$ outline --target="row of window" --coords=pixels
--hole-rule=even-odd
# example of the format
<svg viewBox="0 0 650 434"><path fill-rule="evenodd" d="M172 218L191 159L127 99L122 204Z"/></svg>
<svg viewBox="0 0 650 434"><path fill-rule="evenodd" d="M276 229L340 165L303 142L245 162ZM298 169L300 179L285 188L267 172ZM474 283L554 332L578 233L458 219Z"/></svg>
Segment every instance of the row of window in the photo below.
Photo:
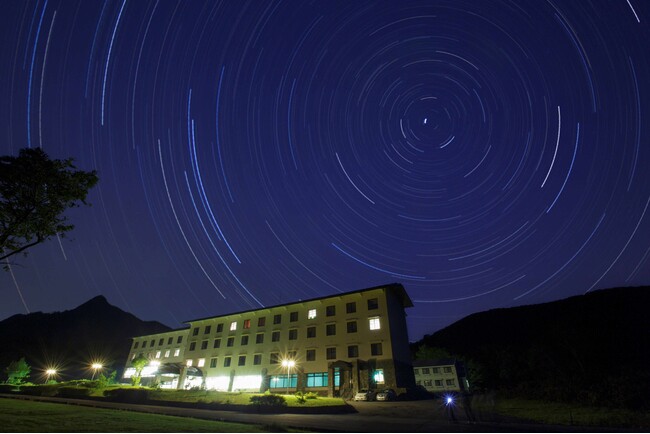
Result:
<svg viewBox="0 0 650 434"><path fill-rule="evenodd" d="M378 310L379 308L378 298L367 299L367 307L368 311ZM326 317L331 317L336 315L336 305L330 305L325 307L325 313ZM352 314L357 312L357 307L356 302L346 303L346 314ZM289 312L289 322L297 322L299 319L299 311ZM317 309L313 308L307 311L307 320L315 319L317 316ZM275 314L273 317L273 325L278 325L282 323L282 314ZM251 329L251 319L245 319L242 323L242 329ZM261 317L257 319L257 326L262 327L266 326L266 317ZM229 326L229 331L236 331L238 326L238 321L232 321ZM212 329L212 325L207 325L203 327L203 334L210 334ZM216 325L216 333L222 333L225 325L221 323ZM198 336L200 332L200 327L194 327L192 331L192 336Z"/></svg>
<svg viewBox="0 0 650 434"><path fill-rule="evenodd" d="M434 374L439 374L440 372L440 368L438 367L435 367L431 368L419 368L414 368L414 375L420 375L420 369L421 369L422 376L423 375L428 375L432 372ZM452 367L447 366L449 367L443 367L443 372L446 373L452 373Z"/></svg>
<svg viewBox="0 0 650 434"><path fill-rule="evenodd" d="M173 343L174 337L168 337L167 340L167 345L172 345ZM160 338L158 341L158 346L160 346L164 345L165 339L166 338ZM184 336L177 336L176 343L178 344L182 343L183 337ZM151 339L149 345L150 347L154 347L156 342L156 339ZM143 340L141 348L146 348L147 346L147 340ZM136 349L139 347L140 342L136 341L134 344L133 348Z"/></svg>
<svg viewBox="0 0 650 434"><path fill-rule="evenodd" d="M379 330L381 326L379 317L369 318L369 330ZM325 336L336 336L336 324L327 324L325 327ZM349 321L346 325L347 333L356 333L358 330L357 321ZM316 338L317 334L317 330L316 326L311 326L306 328L306 338ZM298 340L298 329L290 329L288 332L288 340ZM273 331L271 334L271 342L279 342L281 338L281 331ZM250 339L250 335L244 335L240 337L239 346L245 346L249 344ZM265 333L259 333L255 335L255 344L264 344ZM233 347L235 343L235 337L227 337L226 344L227 347ZM222 338L216 338L213 342L213 348L220 348L222 343ZM200 349L204 350L208 349L209 343L207 339L200 342ZM197 346L197 341L190 342L189 351L195 351Z"/></svg>
<svg viewBox="0 0 650 434"><path fill-rule="evenodd" d="M443 387L443 380L429 380L424 380L424 382L421 380L417 380L415 385L421 386L423 382L425 387L426 386L432 387L434 381L435 381L435 386L438 387ZM445 379L445 385L448 386L455 387L455 380L451 379L447 379L446 381Z"/></svg>
<svg viewBox="0 0 650 434"><path fill-rule="evenodd" d="M382 343L370 343L371 356L379 356L383 354ZM359 345L351 345L347 347L347 358L355 358L359 357ZM333 360L337 358L337 347L329 347L325 349L326 360ZM269 354L269 364L281 364L282 361L280 353L275 352ZM307 349L305 352L305 361L316 361L316 349ZM247 355L239 355L237 358L237 366L245 366L247 361ZM233 356L225 356L223 359L223 367L230 367L233 361ZM252 359L254 365L262 365L262 354L255 354ZM215 369L218 365L218 357L211 357L209 367ZM287 359L294 360L297 358L297 351L291 351L286 354ZM197 362L196 366L200 367L204 367L206 362L206 358L199 358ZM193 366L194 362L192 358L186 361L187 366Z"/></svg>

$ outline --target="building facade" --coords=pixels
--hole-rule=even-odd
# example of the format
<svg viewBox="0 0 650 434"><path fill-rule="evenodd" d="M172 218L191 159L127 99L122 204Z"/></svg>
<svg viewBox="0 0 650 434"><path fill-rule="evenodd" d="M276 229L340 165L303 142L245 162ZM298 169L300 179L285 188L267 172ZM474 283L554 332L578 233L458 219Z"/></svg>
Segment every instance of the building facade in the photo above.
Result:
<svg viewBox="0 0 650 434"><path fill-rule="evenodd" d="M220 316L187 321L189 328L154 335L134 337L125 374L126 379L135 373L129 362L139 355L144 355L151 361L143 373L143 379L160 381L162 387L177 388L199 387L223 391L276 392L314 391L322 395L350 397L360 389L394 388L398 393L415 386L408 343L405 308L412 307L412 302L401 284L391 284L331 296Z"/></svg>
<svg viewBox="0 0 650 434"><path fill-rule="evenodd" d="M427 391L435 393L467 391L469 386L463 365L458 361L454 359L444 359L442 360L419 360L413 361L413 369L416 385L424 387Z"/></svg>

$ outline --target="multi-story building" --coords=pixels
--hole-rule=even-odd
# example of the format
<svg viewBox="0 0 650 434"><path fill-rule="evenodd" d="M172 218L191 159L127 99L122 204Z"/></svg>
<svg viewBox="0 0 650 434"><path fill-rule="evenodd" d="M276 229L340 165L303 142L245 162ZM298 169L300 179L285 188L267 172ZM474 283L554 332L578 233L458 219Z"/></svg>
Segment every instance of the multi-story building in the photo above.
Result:
<svg viewBox="0 0 650 434"><path fill-rule="evenodd" d="M423 386L428 392L433 392L466 391L469 387L462 363L454 359L442 359L440 360L419 360L413 361L413 369L415 381L417 386Z"/></svg>
<svg viewBox="0 0 650 434"><path fill-rule="evenodd" d="M412 302L400 283L381 286L314 299L225 315L188 321L189 328L160 334L133 338L129 362L141 353L150 359L147 375L158 377L164 387L199 387L227 391L312 391L331 396L351 396L362 388L392 388L400 392L415 386L408 343L405 308L412 307ZM134 370L126 368L125 377L131 376Z"/></svg>

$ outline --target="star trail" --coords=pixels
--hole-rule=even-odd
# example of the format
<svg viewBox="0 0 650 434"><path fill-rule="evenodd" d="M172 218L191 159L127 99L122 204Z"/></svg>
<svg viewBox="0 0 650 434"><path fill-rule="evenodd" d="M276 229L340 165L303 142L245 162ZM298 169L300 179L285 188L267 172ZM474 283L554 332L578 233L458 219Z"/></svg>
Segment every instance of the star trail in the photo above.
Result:
<svg viewBox="0 0 650 434"><path fill-rule="evenodd" d="M549 301L604 288L650 284L650 146L650 48L650 3L641 0L525 1L432 0L428 1L313 1L31 0L5 2L2 7L0 91L1 155L15 155L23 147L41 147L53 158L74 158L79 169L97 169L100 181L88 197L92 205L68 212L76 228L67 237L41 244L1 274L0 319L18 313L69 309L98 294L135 315L177 327L185 320L334 294L394 282L402 282L415 303L407 318L412 341L477 311Z"/></svg>

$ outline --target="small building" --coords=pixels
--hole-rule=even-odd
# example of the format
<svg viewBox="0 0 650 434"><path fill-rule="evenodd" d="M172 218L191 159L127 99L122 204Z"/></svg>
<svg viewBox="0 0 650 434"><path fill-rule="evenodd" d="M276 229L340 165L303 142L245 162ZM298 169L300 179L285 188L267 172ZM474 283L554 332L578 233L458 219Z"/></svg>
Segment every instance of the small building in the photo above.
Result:
<svg viewBox="0 0 650 434"><path fill-rule="evenodd" d="M413 361L413 371L416 385L424 387L427 391L435 393L468 391L469 385L463 364L455 359L441 359L437 360L417 360Z"/></svg>
<svg viewBox="0 0 650 434"><path fill-rule="evenodd" d="M401 393L415 386L409 348L405 309L414 305L401 284L390 284L335 295L252 310L188 321L189 328L153 335L134 337L124 375L127 379L135 373L129 362L139 355L145 356L151 361L142 376L144 385L156 378L163 388L184 388L197 387L221 391L278 392L312 391L322 395L351 397L360 389L392 388Z"/></svg>

